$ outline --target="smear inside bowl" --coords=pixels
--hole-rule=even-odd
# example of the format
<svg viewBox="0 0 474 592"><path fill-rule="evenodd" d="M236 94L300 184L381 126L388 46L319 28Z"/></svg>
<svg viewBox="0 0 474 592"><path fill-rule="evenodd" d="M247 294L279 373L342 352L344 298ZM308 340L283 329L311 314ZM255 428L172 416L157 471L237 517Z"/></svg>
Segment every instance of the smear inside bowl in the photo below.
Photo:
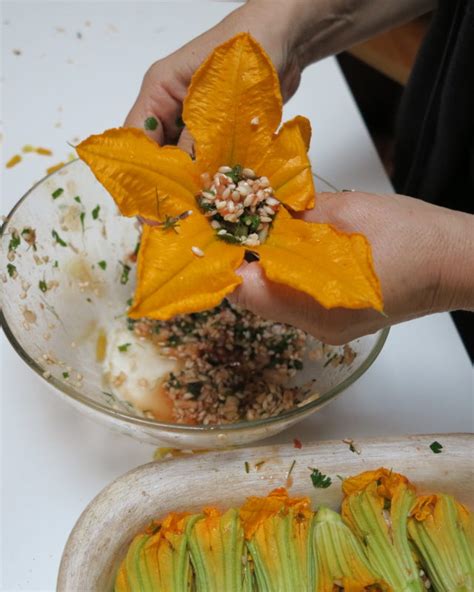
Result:
<svg viewBox="0 0 474 592"><path fill-rule="evenodd" d="M225 305L224 309L207 313L210 319L182 317L179 323L131 323L125 314L134 288L139 225L136 221L120 216L113 201L82 162L74 161L34 186L16 206L2 228L1 280L2 284L2 323L7 336L20 356L59 393L82 410L143 441L195 448L243 444L272 435L306 416L342 391L367 369L380 351L386 336L384 332L358 340L343 348L324 346L296 330L254 319ZM206 349L206 366L192 366L192 351ZM207 324L215 320L214 345ZM239 315L239 323L222 320L230 315ZM211 360L220 347L220 359ZM255 345L258 340L263 344L260 349Z"/></svg>

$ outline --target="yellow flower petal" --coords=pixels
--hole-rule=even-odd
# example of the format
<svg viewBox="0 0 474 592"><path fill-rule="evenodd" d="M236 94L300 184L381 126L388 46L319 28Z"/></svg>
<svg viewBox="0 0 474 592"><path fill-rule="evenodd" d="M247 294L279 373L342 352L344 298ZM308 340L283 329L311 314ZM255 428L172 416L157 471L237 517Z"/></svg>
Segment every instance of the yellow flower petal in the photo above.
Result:
<svg viewBox="0 0 474 592"><path fill-rule="evenodd" d="M328 309L339 307L355 309L372 307L380 312L383 308L382 297L379 282L373 268L370 246L365 237L359 234L345 234L326 224L315 224L293 219L284 209L280 208L268 238L264 244L254 248L260 255L260 263L269 279L307 293Z"/></svg>
<svg viewBox="0 0 474 592"><path fill-rule="evenodd" d="M372 483L377 483L377 494L386 499L391 499L399 485L405 485L414 491L414 488L407 478L403 475L382 467L375 470L363 472L355 476L345 479L342 485L342 489L345 496L349 496L364 490Z"/></svg>
<svg viewBox="0 0 474 592"><path fill-rule="evenodd" d="M157 227L145 226L142 237L138 260L137 283L133 306L128 313L131 318L145 317L164 320L176 315L204 310L215 306L243 280L233 272L242 262L244 255L244 249L234 245L228 245L217 238L207 219L196 211L181 222L177 233Z"/></svg>
<svg viewBox="0 0 474 592"><path fill-rule="evenodd" d="M286 205L297 211L307 210L314 206L315 193L310 162L307 153L311 136L311 127L309 122L305 117L298 116L293 119L284 123L277 135L274 136L268 151L263 158L255 167L258 174L267 176L275 192L277 198Z"/></svg>
<svg viewBox="0 0 474 592"><path fill-rule="evenodd" d="M265 497L250 496L240 509L240 516L244 530L246 539L250 540L260 526L267 520L274 516L284 509L294 508L298 512L307 517L311 515L311 502L309 497L291 498L285 488L276 488Z"/></svg>
<svg viewBox="0 0 474 592"><path fill-rule="evenodd" d="M190 156L178 148L170 146L161 147L146 136L143 131L131 128L119 128L106 131L102 134L89 137L76 147L78 155L89 165L96 177L111 194L123 215L128 216L140 215L145 218L157 221L162 219L165 214L175 216L189 209L196 208L195 195L200 189L198 171Z"/></svg>
<svg viewBox="0 0 474 592"><path fill-rule="evenodd" d="M212 174L222 165L232 165L239 164L250 167L260 159L260 155L267 150L273 133L277 128L281 120L282 104L278 76L269 58L261 46L249 34L241 33L216 48L195 73L184 102L183 119L195 141L196 158L202 169Z"/></svg>

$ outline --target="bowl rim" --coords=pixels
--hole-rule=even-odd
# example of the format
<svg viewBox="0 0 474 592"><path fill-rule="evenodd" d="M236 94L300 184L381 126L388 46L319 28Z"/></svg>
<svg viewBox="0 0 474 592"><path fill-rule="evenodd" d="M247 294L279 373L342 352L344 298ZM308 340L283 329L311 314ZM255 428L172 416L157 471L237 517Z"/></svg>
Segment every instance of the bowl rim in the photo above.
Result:
<svg viewBox="0 0 474 592"><path fill-rule="evenodd" d="M3 312L3 308L0 302L0 325L14 350L27 365L43 380L60 393L85 406L122 422L155 430L160 429L191 434L215 432L239 432L262 426L266 426L292 419L323 405L345 390L366 372L372 365L380 353L391 329L387 327L376 332L377 339L367 357L355 371L323 395L319 396L306 404L302 404L275 416L252 420L246 420L228 424L208 425L191 425L160 421L146 417L138 417L110 407L88 398L75 389L51 375L46 375L44 370L23 348L11 329ZM5 236L10 221L14 214L34 191L49 178L57 174L69 166L82 161L76 158L36 182L17 202L10 211L0 228L0 240ZM331 186L331 184L313 172L314 176Z"/></svg>

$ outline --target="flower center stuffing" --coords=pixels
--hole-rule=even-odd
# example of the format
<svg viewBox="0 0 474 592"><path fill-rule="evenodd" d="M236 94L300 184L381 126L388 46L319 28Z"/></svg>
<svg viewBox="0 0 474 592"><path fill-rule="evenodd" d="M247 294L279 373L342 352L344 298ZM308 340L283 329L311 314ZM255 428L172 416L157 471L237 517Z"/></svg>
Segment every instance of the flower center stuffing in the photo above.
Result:
<svg viewBox="0 0 474 592"><path fill-rule="evenodd" d="M232 167L226 165L220 167L211 179L210 175L206 172L202 177L204 188L197 197L197 201L201 210L206 217L210 218L211 224L220 239L228 243L244 245L250 247L260 245L265 241L273 221L280 207L280 201L276 199L268 178L264 176L258 177L252 169L236 165Z"/></svg>

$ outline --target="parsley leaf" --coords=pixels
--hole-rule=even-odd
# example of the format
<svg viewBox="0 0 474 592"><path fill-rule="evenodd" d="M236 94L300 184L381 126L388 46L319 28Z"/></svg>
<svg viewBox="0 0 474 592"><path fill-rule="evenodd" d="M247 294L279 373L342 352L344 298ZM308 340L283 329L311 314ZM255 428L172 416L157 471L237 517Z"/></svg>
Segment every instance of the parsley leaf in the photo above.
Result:
<svg viewBox="0 0 474 592"><path fill-rule="evenodd" d="M9 276L13 278L16 276L16 266L10 263L8 264L7 265L7 271Z"/></svg>
<svg viewBox="0 0 474 592"><path fill-rule="evenodd" d="M63 188L58 188L51 194L53 198L53 199L57 199L59 197L63 194L64 190Z"/></svg>
<svg viewBox="0 0 474 592"><path fill-rule="evenodd" d="M98 266L103 270L106 270L107 266L107 262L104 260L102 260L98 262Z"/></svg>
<svg viewBox="0 0 474 592"><path fill-rule="evenodd" d="M63 372L62 375L64 379L68 379L69 377L69 373L67 372Z"/></svg>
<svg viewBox="0 0 474 592"><path fill-rule="evenodd" d="M20 236L16 233L13 233L11 238L9 242L8 251L13 251L17 249L21 242Z"/></svg>
<svg viewBox="0 0 474 592"><path fill-rule="evenodd" d="M224 174L229 177L230 177L235 184L236 184L241 180L242 172L242 166L239 164L233 166L231 171Z"/></svg>
<svg viewBox="0 0 474 592"><path fill-rule="evenodd" d="M97 205L92 211L92 218L95 220L97 220L99 216L100 206L101 205Z"/></svg>
<svg viewBox="0 0 474 592"><path fill-rule="evenodd" d="M323 474L316 468L313 468L310 476L312 483L315 488L319 488L326 489L331 485L332 481L330 477Z"/></svg>
<svg viewBox="0 0 474 592"><path fill-rule="evenodd" d="M74 199L77 203L81 203L81 199L80 196L75 196Z"/></svg>
<svg viewBox="0 0 474 592"><path fill-rule="evenodd" d="M38 285L40 290L44 293L48 290L48 288L46 282L44 280L40 280Z"/></svg>
<svg viewBox="0 0 474 592"><path fill-rule="evenodd" d="M131 343L125 343L118 346L118 350L121 352L126 352L131 345Z"/></svg>
<svg viewBox="0 0 474 592"><path fill-rule="evenodd" d="M131 270L130 266L124 263L119 261L119 262L123 269L122 268L122 273L120 279L120 283L124 285L128 283L129 278L129 274Z"/></svg>
<svg viewBox="0 0 474 592"><path fill-rule="evenodd" d="M52 230L52 236L58 244L66 248L67 244L59 235L56 230Z"/></svg>
<svg viewBox="0 0 474 592"><path fill-rule="evenodd" d="M434 454L438 454L442 452L443 447L444 446L437 441L435 441L430 444L430 448Z"/></svg>

